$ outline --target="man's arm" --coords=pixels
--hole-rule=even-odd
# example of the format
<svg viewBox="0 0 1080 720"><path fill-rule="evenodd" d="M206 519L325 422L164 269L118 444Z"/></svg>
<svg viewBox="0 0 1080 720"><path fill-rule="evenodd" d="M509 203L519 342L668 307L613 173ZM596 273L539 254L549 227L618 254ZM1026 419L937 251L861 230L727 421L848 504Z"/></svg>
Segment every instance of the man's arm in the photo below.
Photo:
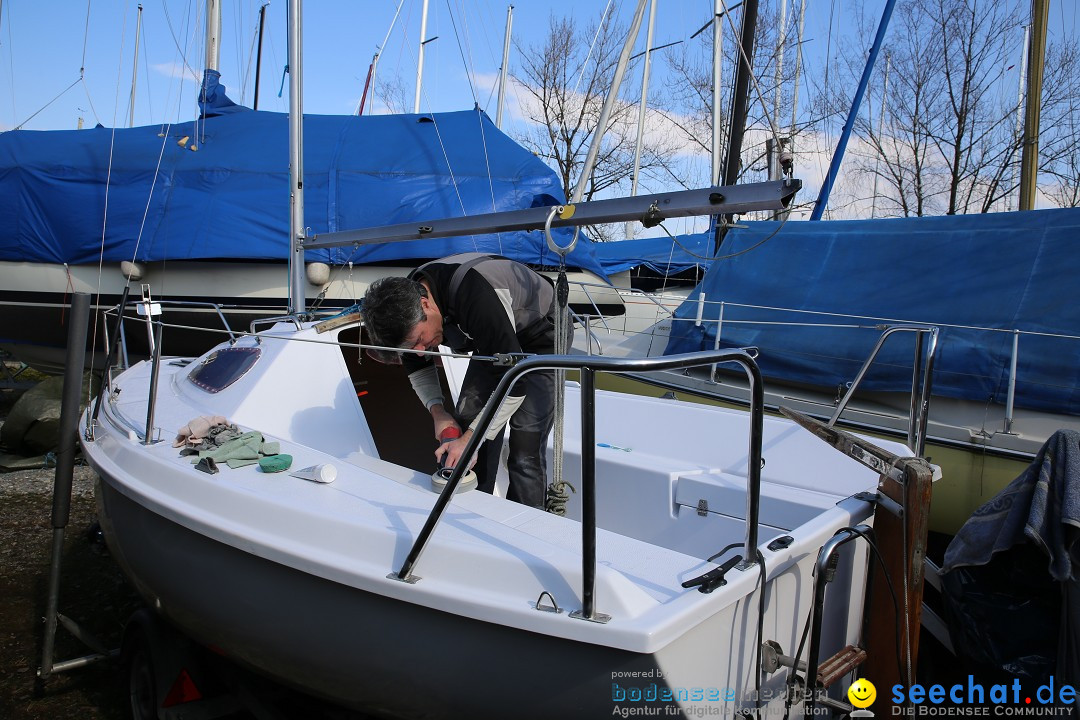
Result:
<svg viewBox="0 0 1080 720"><path fill-rule="evenodd" d="M446 409L437 367L433 362L407 363L419 368L411 371L408 376L411 384L418 397L431 414L433 420L435 437L439 438L444 430L449 427L458 427L454 418Z"/></svg>

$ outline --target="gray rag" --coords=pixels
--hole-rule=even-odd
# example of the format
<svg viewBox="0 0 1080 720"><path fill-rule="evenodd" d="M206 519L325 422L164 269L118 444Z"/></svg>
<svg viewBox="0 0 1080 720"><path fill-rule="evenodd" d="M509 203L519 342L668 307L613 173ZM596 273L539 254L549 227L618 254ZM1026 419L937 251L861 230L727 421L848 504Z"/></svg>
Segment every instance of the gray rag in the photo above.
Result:
<svg viewBox="0 0 1080 720"><path fill-rule="evenodd" d="M1080 431L1058 430L1046 442L1028 468L997 495L974 512L950 543L946 551L942 570L944 574L957 567L985 565L993 555L1028 539L1049 557L1049 572L1056 581L1063 582L1073 578L1071 551L1080 535Z"/></svg>
<svg viewBox="0 0 1080 720"><path fill-rule="evenodd" d="M189 436L184 441L180 450L180 455L191 455L204 450L211 450L231 440L240 437L243 433L236 424L226 423L219 423L209 427L199 436ZM180 446L174 442L174 447Z"/></svg>

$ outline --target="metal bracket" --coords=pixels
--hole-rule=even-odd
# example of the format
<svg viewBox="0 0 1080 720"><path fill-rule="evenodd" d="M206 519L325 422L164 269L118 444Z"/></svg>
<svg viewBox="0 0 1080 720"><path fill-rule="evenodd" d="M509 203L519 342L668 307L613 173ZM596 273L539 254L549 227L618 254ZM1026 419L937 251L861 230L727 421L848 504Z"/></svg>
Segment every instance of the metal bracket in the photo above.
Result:
<svg viewBox="0 0 1080 720"><path fill-rule="evenodd" d="M534 604L534 608L539 611L550 612L557 614L561 614L562 610L557 604L553 596L548 591L544 590L540 594ZM546 595L550 602L550 606L541 605L541 602Z"/></svg>
<svg viewBox="0 0 1080 720"><path fill-rule="evenodd" d="M391 572L385 578L409 584L414 584L423 578L422 577L411 574L404 578L400 577L397 573Z"/></svg>
<svg viewBox="0 0 1080 720"><path fill-rule="evenodd" d="M808 670L806 661L798 661L794 658L783 654L781 645L777 642L773 640L766 640L761 647L761 653L762 671L768 674L774 673L782 667L792 668L804 673Z"/></svg>
<svg viewBox="0 0 1080 720"><path fill-rule="evenodd" d="M495 353L493 365L497 367L513 367L520 361L531 356L525 353Z"/></svg>
<svg viewBox="0 0 1080 720"><path fill-rule="evenodd" d="M650 228L660 224L665 219L657 204L654 202L649 207L643 216L640 221L645 228Z"/></svg>
<svg viewBox="0 0 1080 720"><path fill-rule="evenodd" d="M882 493L865 491L855 494L854 498L862 501L877 504L899 519L903 519L904 515L904 510L903 506Z"/></svg>
<svg viewBox="0 0 1080 720"><path fill-rule="evenodd" d="M569 617L576 619L586 620L594 623L605 624L611 620L611 616L607 614L596 612L593 617L586 616L582 610L575 610L570 613Z"/></svg>
<svg viewBox="0 0 1080 720"><path fill-rule="evenodd" d="M707 516L709 508L707 499L702 498L698 500L696 508L697 514L702 517Z"/></svg>

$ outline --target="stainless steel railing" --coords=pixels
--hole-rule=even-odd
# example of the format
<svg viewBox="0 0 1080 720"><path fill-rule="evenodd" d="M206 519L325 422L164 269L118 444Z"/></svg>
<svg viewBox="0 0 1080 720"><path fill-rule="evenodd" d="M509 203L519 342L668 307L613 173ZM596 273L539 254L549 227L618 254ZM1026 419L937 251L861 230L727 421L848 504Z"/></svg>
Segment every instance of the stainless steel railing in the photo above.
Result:
<svg viewBox="0 0 1080 720"><path fill-rule="evenodd" d="M931 391L933 366L935 357L939 330L936 326L916 325L897 325L885 329L879 337L875 345L854 379L849 385L828 423L830 427L834 425L848 404L888 338L899 332L912 332L916 334L916 340L907 439L909 448L918 456L922 457L924 453ZM924 363L924 336L929 336L929 346L925 351Z"/></svg>
<svg viewBox="0 0 1080 720"><path fill-rule="evenodd" d="M611 358L592 356L546 355L522 357L506 372L480 414L478 425L435 504L401 568L386 577L411 583L418 579L412 573L432 534L439 522L468 464L466 460L476 452L497 410L515 383L525 374L542 370L575 369L580 372L581 401L582 519L583 608L571 615L598 623L603 621L595 606L596 551L595 482L595 372L638 372L668 370L724 362L738 363L746 372L752 393L747 479L747 524L742 567L754 566L757 556L764 404L764 392L757 364L747 352L739 349L727 349L718 351L705 351L651 358ZM501 355L500 360L507 362L517 359Z"/></svg>

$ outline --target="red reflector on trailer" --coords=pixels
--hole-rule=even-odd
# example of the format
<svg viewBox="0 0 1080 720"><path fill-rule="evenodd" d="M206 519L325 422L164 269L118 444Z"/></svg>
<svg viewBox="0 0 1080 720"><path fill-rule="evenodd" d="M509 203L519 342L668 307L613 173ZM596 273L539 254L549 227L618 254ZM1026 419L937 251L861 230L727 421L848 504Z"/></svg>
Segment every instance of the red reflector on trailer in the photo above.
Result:
<svg viewBox="0 0 1080 720"><path fill-rule="evenodd" d="M187 670L185 669L180 672L163 702L161 707L171 707L177 705L200 700L203 696L196 686Z"/></svg>

